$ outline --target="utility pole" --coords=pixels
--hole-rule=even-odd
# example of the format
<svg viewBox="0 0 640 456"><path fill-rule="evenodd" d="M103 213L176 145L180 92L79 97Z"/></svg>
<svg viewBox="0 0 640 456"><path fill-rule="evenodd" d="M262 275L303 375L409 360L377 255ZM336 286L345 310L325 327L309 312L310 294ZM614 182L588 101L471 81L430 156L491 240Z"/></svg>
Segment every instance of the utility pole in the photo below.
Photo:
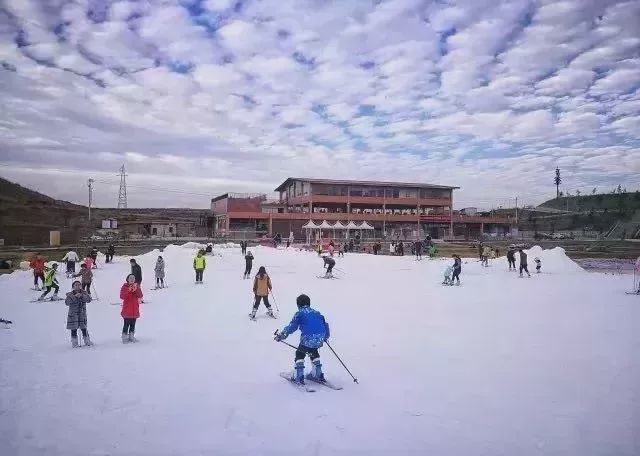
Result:
<svg viewBox="0 0 640 456"><path fill-rule="evenodd" d="M94 179L89 178L87 182L88 190L88 216L89 224L91 224L91 214L92 198L92 194Z"/></svg>
<svg viewBox="0 0 640 456"><path fill-rule="evenodd" d="M515 212L516 226L518 223L518 197L516 197L515 200Z"/></svg>

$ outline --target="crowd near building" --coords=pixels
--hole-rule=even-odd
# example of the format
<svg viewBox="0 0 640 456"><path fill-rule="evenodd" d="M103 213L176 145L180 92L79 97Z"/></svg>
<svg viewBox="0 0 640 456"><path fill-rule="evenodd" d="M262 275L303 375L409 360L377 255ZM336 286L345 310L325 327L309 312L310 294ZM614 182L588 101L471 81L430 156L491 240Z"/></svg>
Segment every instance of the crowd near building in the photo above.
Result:
<svg viewBox="0 0 640 456"><path fill-rule="evenodd" d="M483 215L477 211L464 213L453 209L454 191L460 187L416 183L314 179L289 177L274 190L280 197L276 200L270 200L263 194L226 193L211 199L211 208L214 218L215 235L221 237L246 238L277 235L302 239L321 235L336 238L347 238L355 232L364 237L413 239L429 236L433 238L475 238L482 234L505 235L512 233L513 221L509 218Z"/></svg>

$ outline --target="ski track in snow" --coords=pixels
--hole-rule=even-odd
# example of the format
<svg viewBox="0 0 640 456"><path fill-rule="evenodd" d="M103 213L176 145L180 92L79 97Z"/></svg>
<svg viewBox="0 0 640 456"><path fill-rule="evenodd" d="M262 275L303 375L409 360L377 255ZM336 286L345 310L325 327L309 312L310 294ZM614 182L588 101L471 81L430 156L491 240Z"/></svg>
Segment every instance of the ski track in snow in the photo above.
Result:
<svg viewBox="0 0 640 456"><path fill-rule="evenodd" d="M489 269L470 258L463 263L462 287L443 287L440 283L449 260L415 261L412 256L394 257L351 254L336 259L341 280L316 280L324 271L317 253L254 247L254 273L264 263L272 278L280 319L247 319L253 301L250 280L243 280L244 260L238 248L215 249L224 256L208 257L203 286L195 286L191 264L197 244L165 248L167 289L150 291L157 251L136 257L143 268L145 303L136 327L137 344L122 345L120 307L112 305L129 270L128 258L118 257L107 266L101 256L94 280L100 300L87 305L89 331L95 346L71 349L64 301L29 303L34 296L31 271L0 276L0 316L13 321L11 329L0 328L0 453L7 456L102 455L427 455L596 455L637 456L640 452L640 297L624 295L631 288L630 277L585 273L559 249L544 251L536 247L528 254L531 271L536 255L542 259L544 274L522 279L508 270L505 257L492 261ZM273 331L286 325L295 311L295 297L305 292L331 324L332 345L361 383L356 386L327 347L320 349L326 377L345 388L338 392L318 385L314 394L301 394L278 375L293 368L293 349L273 341ZM60 275L61 295L70 289L71 281ZM296 345L298 332L286 340Z"/></svg>

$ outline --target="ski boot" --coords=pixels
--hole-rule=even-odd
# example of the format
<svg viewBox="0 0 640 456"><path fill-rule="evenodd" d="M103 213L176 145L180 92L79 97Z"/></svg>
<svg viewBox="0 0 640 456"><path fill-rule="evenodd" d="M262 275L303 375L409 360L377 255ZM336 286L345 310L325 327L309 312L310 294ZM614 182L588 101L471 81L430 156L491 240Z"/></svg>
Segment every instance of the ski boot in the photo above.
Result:
<svg viewBox="0 0 640 456"><path fill-rule="evenodd" d="M62 299L60 297L59 299L57 292L54 292L54 293L50 299L52 301L57 301Z"/></svg>
<svg viewBox="0 0 640 456"><path fill-rule="evenodd" d="M296 360L295 365L295 369L292 375L292 379L291 380L296 383L304 385L305 384L304 379L304 359L300 360Z"/></svg>
<svg viewBox="0 0 640 456"><path fill-rule="evenodd" d="M322 383L327 382L322 371L322 366L320 358L317 358L312 361L312 368L311 372L307 376L307 378L314 381Z"/></svg>
<svg viewBox="0 0 640 456"><path fill-rule="evenodd" d="M125 333L122 333L122 343L124 344L128 344L129 342L129 335Z"/></svg>
<svg viewBox="0 0 640 456"><path fill-rule="evenodd" d="M93 342L92 342L88 333L87 334L86 336L83 336L83 342L85 346L93 346Z"/></svg>
<svg viewBox="0 0 640 456"><path fill-rule="evenodd" d="M276 318L275 314L274 314L272 309L268 309L266 314L270 317L275 319Z"/></svg>
<svg viewBox="0 0 640 456"><path fill-rule="evenodd" d="M135 343L139 341L135 338L135 334L134 332L130 332L128 336L128 341L131 343Z"/></svg>
<svg viewBox="0 0 640 456"><path fill-rule="evenodd" d="M249 314L249 318L252 320L255 320L256 314L256 310L254 310Z"/></svg>
<svg viewBox="0 0 640 456"><path fill-rule="evenodd" d="M79 346L78 342L78 338L77 337L73 337L71 338L72 348L78 348Z"/></svg>

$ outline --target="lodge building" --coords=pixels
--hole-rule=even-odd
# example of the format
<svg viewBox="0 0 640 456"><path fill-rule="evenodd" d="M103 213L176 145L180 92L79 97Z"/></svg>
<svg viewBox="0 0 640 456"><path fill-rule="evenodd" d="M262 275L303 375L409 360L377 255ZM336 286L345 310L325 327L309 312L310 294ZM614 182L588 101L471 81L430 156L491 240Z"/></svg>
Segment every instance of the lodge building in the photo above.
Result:
<svg viewBox="0 0 640 456"><path fill-rule="evenodd" d="M280 197L271 201L263 194L226 193L211 200L211 209L215 218L215 230L217 235L238 238L266 235L273 236L278 232L285 238L292 232L297 239L306 237L304 225L324 223L340 228L349 224L359 225L364 222L373 227L372 234L379 238L383 236L408 238L423 237L429 234L432 238L457 237L476 237L481 233L493 233L501 235L510 233L512 221L506 218L477 215L472 216L461 214L453 210L453 192L458 187L417 183L315 179L289 177L274 190Z"/></svg>

